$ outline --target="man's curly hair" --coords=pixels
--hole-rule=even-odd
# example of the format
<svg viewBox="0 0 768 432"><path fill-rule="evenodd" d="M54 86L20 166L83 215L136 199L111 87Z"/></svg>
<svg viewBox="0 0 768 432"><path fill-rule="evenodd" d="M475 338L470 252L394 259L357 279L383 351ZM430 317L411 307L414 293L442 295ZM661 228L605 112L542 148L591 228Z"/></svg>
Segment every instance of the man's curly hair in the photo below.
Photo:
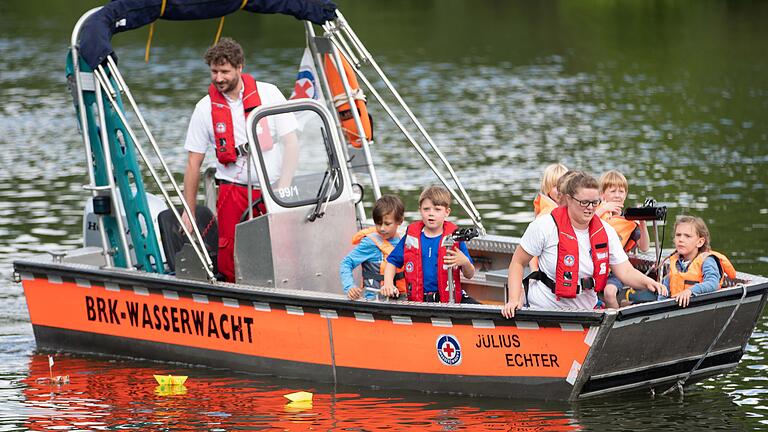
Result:
<svg viewBox="0 0 768 432"><path fill-rule="evenodd" d="M242 47L233 38L223 37L214 45L209 48L206 52L204 58L207 65L219 65L227 62L235 67L242 66L244 62L244 57Z"/></svg>

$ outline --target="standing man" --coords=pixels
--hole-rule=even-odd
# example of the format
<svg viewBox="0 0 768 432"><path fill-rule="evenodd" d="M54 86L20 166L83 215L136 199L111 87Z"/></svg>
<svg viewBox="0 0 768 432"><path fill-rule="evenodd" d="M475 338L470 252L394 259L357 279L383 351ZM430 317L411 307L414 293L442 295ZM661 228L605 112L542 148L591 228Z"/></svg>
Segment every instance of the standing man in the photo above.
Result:
<svg viewBox="0 0 768 432"><path fill-rule="evenodd" d="M190 120L184 147L188 152L188 160L184 177L184 198L194 215L201 168L208 147L213 147L217 157L215 177L219 186L217 213L219 236L218 269L226 281L234 282L234 248L235 226L248 208L248 183L246 118L250 111L262 105L276 105L287 101L275 85L255 81L251 75L243 73L244 56L242 48L235 40L225 37L207 50L204 58L210 69L211 81L208 92L197 104ZM266 175L273 187L278 190L290 186L298 161L298 140L295 132L297 125L292 114L281 114L262 119L256 127L256 136L266 168ZM192 231L192 222L185 212L181 218L186 227ZM251 166L251 182L257 187L256 166ZM256 187L252 192L253 201L261 197L261 190Z"/></svg>

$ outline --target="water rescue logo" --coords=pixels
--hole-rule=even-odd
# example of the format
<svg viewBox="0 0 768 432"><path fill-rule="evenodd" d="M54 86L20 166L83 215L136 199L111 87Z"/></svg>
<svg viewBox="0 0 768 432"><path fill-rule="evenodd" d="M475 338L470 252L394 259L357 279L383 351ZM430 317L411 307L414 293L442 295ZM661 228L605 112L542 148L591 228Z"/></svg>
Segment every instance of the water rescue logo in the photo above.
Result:
<svg viewBox="0 0 768 432"><path fill-rule="evenodd" d="M313 99L317 99L315 93L315 78L311 71L307 70L300 70L297 75L295 85L291 99L306 98Z"/></svg>
<svg viewBox="0 0 768 432"><path fill-rule="evenodd" d="M440 335L437 340L437 351L438 357L442 363L448 366L453 366L461 364L461 348L457 339L451 335Z"/></svg>
<svg viewBox="0 0 768 432"><path fill-rule="evenodd" d="M217 122L216 125L216 133L221 134L226 133L226 124L223 122Z"/></svg>
<svg viewBox="0 0 768 432"><path fill-rule="evenodd" d="M569 266L573 266L575 262L575 259L573 255L566 255L563 260L565 265L571 267Z"/></svg>

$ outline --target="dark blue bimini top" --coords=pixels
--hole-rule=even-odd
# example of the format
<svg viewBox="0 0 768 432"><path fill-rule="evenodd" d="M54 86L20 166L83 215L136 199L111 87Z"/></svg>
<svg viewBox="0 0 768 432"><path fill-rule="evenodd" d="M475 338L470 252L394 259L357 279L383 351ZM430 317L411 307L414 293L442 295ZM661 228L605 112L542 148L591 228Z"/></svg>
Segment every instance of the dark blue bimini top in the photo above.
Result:
<svg viewBox="0 0 768 432"><path fill-rule="evenodd" d="M114 53L110 42L113 34L138 28L151 23L160 18L168 20L197 20L221 17L240 10L244 0L165 0L165 8L162 18L160 14L163 0L117 0L108 4L88 18L80 32L80 54L92 69L106 60L107 56ZM293 16L300 20L307 20L319 25L335 18L336 5L331 0L248 0L242 9L251 12L268 14L277 13Z"/></svg>

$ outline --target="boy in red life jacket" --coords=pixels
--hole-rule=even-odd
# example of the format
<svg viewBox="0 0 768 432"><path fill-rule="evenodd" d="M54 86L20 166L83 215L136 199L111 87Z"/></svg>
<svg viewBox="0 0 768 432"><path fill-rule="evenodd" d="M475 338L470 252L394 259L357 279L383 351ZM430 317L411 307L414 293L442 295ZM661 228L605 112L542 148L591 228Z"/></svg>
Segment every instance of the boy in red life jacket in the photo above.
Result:
<svg viewBox="0 0 768 432"><path fill-rule="evenodd" d="M700 217L686 216L680 216L676 222L674 235L675 251L670 258L670 272L663 282L669 289L670 296L676 299L680 307L687 307L691 297L715 291L722 288L726 275L733 280L736 276L735 269L727 257L710 249L710 233L704 221Z"/></svg>
<svg viewBox="0 0 768 432"><path fill-rule="evenodd" d="M231 38L221 38L217 44L209 48L205 55L205 60L210 69L211 82L207 95L198 102L190 120L184 146L188 153L188 159L184 177L184 198L194 216L201 168L207 150L213 148L217 157L215 177L219 186L217 205L217 215L219 239L217 262L218 270L226 281L234 282L234 245L235 227L248 207L247 147L246 115L259 106L285 103L286 99L273 84L255 81L252 76L243 73L244 56L241 46ZM255 132L269 182L276 191L290 186L298 162L299 142L296 134L297 124L292 114L271 116L259 122ZM251 179L252 185L256 186L251 193L252 199L257 200L262 194L257 181ZM193 222L186 212L182 216L182 222L191 231ZM255 214L266 211L263 207L254 210Z"/></svg>
<svg viewBox="0 0 768 432"><path fill-rule="evenodd" d="M372 213L375 227L367 228L360 231L353 237L352 242L357 246L340 262L340 275L344 292L353 300L362 296L367 299L376 299L376 292L381 289L383 283L386 260L400 239L397 231L404 219L404 205L398 197L393 195L384 195L376 201ZM395 284L401 293L405 293L405 278L400 268L395 278ZM353 270L358 266L362 266L362 286L356 285L353 276Z"/></svg>
<svg viewBox="0 0 768 432"><path fill-rule="evenodd" d="M445 220L450 213L451 193L441 186L429 186L419 196L419 209L422 220L409 225L405 236L397 245L387 259L384 275L384 285L380 292L384 295L394 297L399 296L399 289L393 284L397 268L404 267L408 300L419 302L449 302L450 296L448 289L448 271L453 272L454 292L454 302L478 303L461 290L460 278L462 273L468 279L473 277L475 269L469 255L466 245L462 242L449 249L443 246L444 237L452 234L457 228L455 224Z"/></svg>
<svg viewBox="0 0 768 432"><path fill-rule="evenodd" d="M617 233L624 250L628 252L636 247L642 252L646 252L650 246L649 235L645 221L631 221L624 218L622 214L628 191L628 183L625 176L617 170L609 170L600 177L599 184L602 203L596 210L595 214L612 226ZM622 292L627 295L618 295L625 284L612 273L608 279L603 295L607 308L620 308L618 297L631 298L630 303L638 303L656 300L656 293L646 290L638 290L630 289Z"/></svg>

